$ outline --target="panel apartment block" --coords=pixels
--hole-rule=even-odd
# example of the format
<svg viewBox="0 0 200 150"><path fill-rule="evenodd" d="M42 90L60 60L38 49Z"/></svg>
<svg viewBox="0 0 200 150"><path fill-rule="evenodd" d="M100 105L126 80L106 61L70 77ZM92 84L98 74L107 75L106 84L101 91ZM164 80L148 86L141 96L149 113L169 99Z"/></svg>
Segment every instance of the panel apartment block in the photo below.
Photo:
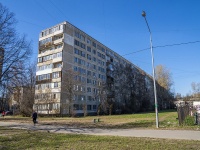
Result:
<svg viewBox="0 0 200 150"><path fill-rule="evenodd" d="M40 114L69 114L69 106L67 107L68 98L64 89L64 84L63 82L65 79L68 71L71 70L78 73L77 77L81 84L75 86L74 89L76 93L74 97L72 106L75 113L83 113L85 104L87 108L87 113L96 113L98 106L100 100L95 96L97 93L97 87L99 84L107 82L107 78L108 70L112 70L112 63L121 63L125 64L130 62L125 59L87 34L71 24L67 22L64 22L57 25L42 31L39 38L38 57L37 69L36 76L36 83L35 100L34 107L38 112Z"/></svg>

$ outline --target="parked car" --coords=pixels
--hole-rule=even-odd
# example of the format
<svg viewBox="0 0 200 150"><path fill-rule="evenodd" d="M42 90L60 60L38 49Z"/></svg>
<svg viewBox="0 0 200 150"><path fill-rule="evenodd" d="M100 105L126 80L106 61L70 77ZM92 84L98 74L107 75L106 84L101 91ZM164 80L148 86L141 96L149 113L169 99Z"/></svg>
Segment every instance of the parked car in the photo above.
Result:
<svg viewBox="0 0 200 150"><path fill-rule="evenodd" d="M13 112L11 111L7 111L6 110L5 115L13 115Z"/></svg>

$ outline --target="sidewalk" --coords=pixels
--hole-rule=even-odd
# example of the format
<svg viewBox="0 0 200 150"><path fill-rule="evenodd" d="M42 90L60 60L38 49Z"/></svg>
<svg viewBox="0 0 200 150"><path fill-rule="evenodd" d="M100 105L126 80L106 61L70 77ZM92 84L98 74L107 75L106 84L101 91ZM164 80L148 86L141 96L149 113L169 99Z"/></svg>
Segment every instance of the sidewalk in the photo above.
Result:
<svg viewBox="0 0 200 150"><path fill-rule="evenodd" d="M76 128L64 126L43 125L37 124L35 127L33 124L29 124L12 122L0 122L0 126L4 126L7 127L20 129L37 130L45 131L55 133L67 133L80 134L97 135L101 135L118 136L137 137L143 137L156 138L175 139L195 140L199 140L200 142L200 131L182 130L160 130L140 129L104 129L90 128L92 129L86 128Z"/></svg>

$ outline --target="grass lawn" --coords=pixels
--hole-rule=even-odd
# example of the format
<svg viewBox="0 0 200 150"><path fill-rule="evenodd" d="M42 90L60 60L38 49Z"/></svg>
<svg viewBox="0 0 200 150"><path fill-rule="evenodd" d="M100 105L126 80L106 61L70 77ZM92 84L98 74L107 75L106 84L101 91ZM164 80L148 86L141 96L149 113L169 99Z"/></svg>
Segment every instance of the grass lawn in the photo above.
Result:
<svg viewBox="0 0 200 150"><path fill-rule="evenodd" d="M128 128L149 128L153 129L156 128L155 116L155 112L149 112L147 113L130 114L126 115L118 115L98 116L77 117L73 118L74 117L40 117L38 118L39 122L39 124L44 124L61 125L65 125L77 127L98 128L119 128L123 129ZM168 110L166 111L159 111L159 129L185 129L196 130L200 130L200 127L196 125L191 126L179 126L177 118L177 112L174 110ZM0 118L0 120L7 121L15 121L19 122L32 123L32 119L27 117L13 116L6 116L6 118L4 119ZM99 118L101 122L94 123L94 119L96 119Z"/></svg>
<svg viewBox="0 0 200 150"><path fill-rule="evenodd" d="M62 150L112 150L110 149L119 150L166 150L164 149L171 150L175 150L179 149L184 150L193 149L195 150L200 149L200 141L184 140L172 140L164 139L142 138L124 137L102 136L81 135L69 134L59 134L43 132L35 131L30 131L0 127L0 149L4 150L27 149L40 149L38 150L45 149L51 150L57 149Z"/></svg>

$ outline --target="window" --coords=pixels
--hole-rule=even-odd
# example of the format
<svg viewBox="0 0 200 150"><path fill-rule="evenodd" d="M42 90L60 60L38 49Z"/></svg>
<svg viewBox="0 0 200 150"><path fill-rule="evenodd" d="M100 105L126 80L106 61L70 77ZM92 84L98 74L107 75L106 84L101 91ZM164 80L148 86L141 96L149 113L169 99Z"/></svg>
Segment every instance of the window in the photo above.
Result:
<svg viewBox="0 0 200 150"><path fill-rule="evenodd" d="M102 54L101 58L102 57L104 59L105 59L105 55Z"/></svg>
<svg viewBox="0 0 200 150"><path fill-rule="evenodd" d="M93 110L96 110L97 108L97 106L95 105L93 105Z"/></svg>
<svg viewBox="0 0 200 150"><path fill-rule="evenodd" d="M98 56L101 57L101 53L97 52Z"/></svg>
<svg viewBox="0 0 200 150"><path fill-rule="evenodd" d="M91 55L87 54L87 59L90 60L91 60Z"/></svg>
<svg viewBox="0 0 200 150"><path fill-rule="evenodd" d="M53 39L54 41L62 38L63 37L63 33L62 35L56 36L55 35Z"/></svg>
<svg viewBox="0 0 200 150"><path fill-rule="evenodd" d="M80 90L84 92L85 92L85 87L81 86L81 89Z"/></svg>
<svg viewBox="0 0 200 150"><path fill-rule="evenodd" d="M97 49L101 50L103 48L101 46L97 44Z"/></svg>
<svg viewBox="0 0 200 150"><path fill-rule="evenodd" d="M54 92L53 97L54 100L55 98L56 100L57 96Z"/></svg>
<svg viewBox="0 0 200 150"><path fill-rule="evenodd" d="M85 44L82 43L76 40L74 40L74 44L84 49L85 49Z"/></svg>
<svg viewBox="0 0 200 150"><path fill-rule="evenodd" d="M86 70L84 69L82 69L81 72L82 74L86 74Z"/></svg>
<svg viewBox="0 0 200 150"><path fill-rule="evenodd" d="M45 74L37 76L37 79L38 81L50 79L50 74Z"/></svg>
<svg viewBox="0 0 200 150"><path fill-rule="evenodd" d="M81 35L81 40L84 41L85 41L85 36Z"/></svg>
<svg viewBox="0 0 200 150"><path fill-rule="evenodd" d="M91 76L91 71L87 71L87 75L90 76Z"/></svg>
<svg viewBox="0 0 200 150"><path fill-rule="evenodd" d="M58 53L53 54L53 58L62 57L62 52L58 52Z"/></svg>
<svg viewBox="0 0 200 150"><path fill-rule="evenodd" d="M87 110L91 110L91 105L87 105Z"/></svg>
<svg viewBox="0 0 200 150"><path fill-rule="evenodd" d="M55 82L54 84L54 88L57 88L58 86L58 82Z"/></svg>
<svg viewBox="0 0 200 150"><path fill-rule="evenodd" d="M38 66L37 67L37 71L46 70L47 69L51 69L52 68L52 64L46 64L48 65Z"/></svg>
<svg viewBox="0 0 200 150"><path fill-rule="evenodd" d="M91 88L89 86L87 89L87 92L91 93L89 92L91 92Z"/></svg>
<svg viewBox="0 0 200 150"><path fill-rule="evenodd" d="M87 64L87 68L91 68L91 65L88 61Z"/></svg>
<svg viewBox="0 0 200 150"><path fill-rule="evenodd" d="M74 35L76 35L74 36L82 40L83 41L85 41L85 36L84 36L78 32L76 30Z"/></svg>
<svg viewBox="0 0 200 150"><path fill-rule="evenodd" d="M58 44L60 45L56 45L55 48L56 49L63 47L62 46L62 44Z"/></svg>
<svg viewBox="0 0 200 150"><path fill-rule="evenodd" d="M96 85L96 80L93 80L93 85Z"/></svg>
<svg viewBox="0 0 200 150"><path fill-rule="evenodd" d="M50 37L48 38L47 38L43 40L39 41L39 46L41 46L52 42L52 38Z"/></svg>
<svg viewBox="0 0 200 150"><path fill-rule="evenodd" d="M62 57L62 52L58 52L60 53L57 53L57 57Z"/></svg>
<svg viewBox="0 0 200 150"><path fill-rule="evenodd" d="M84 49L85 49L85 44L81 43L81 46L80 47Z"/></svg>
<svg viewBox="0 0 200 150"><path fill-rule="evenodd" d="M94 48L93 50L93 54L96 54L96 50Z"/></svg>
<svg viewBox="0 0 200 150"><path fill-rule="evenodd" d="M43 61L47 61L53 59L53 55L48 55L43 57Z"/></svg>
<svg viewBox="0 0 200 150"><path fill-rule="evenodd" d="M91 96L87 96L88 99L86 100L91 101L92 99L92 97Z"/></svg>
<svg viewBox="0 0 200 150"><path fill-rule="evenodd" d="M90 44L91 44L91 40L89 39L87 39L87 43Z"/></svg>
<svg viewBox="0 0 200 150"><path fill-rule="evenodd" d="M96 62L96 58L94 57L93 56L93 61Z"/></svg>
<svg viewBox="0 0 200 150"><path fill-rule="evenodd" d="M85 52L82 51L75 48L74 49L74 53L83 57L85 57Z"/></svg>
<svg viewBox="0 0 200 150"><path fill-rule="evenodd" d="M79 50L75 48L74 51L75 54L79 54Z"/></svg>
<svg viewBox="0 0 200 150"><path fill-rule="evenodd" d="M90 83L91 85L92 81L92 80L87 78L87 83Z"/></svg>
<svg viewBox="0 0 200 150"><path fill-rule="evenodd" d="M87 46L87 51L90 52L91 52L91 47Z"/></svg>
<svg viewBox="0 0 200 150"><path fill-rule="evenodd" d="M97 73L93 72L93 77L96 78L96 74Z"/></svg>
<svg viewBox="0 0 200 150"><path fill-rule="evenodd" d="M75 32L75 36L78 38L80 38L80 33L76 31Z"/></svg>
<svg viewBox="0 0 200 150"><path fill-rule="evenodd" d="M63 24L59 25L58 25L52 28L46 30L42 32L41 31L40 37L43 37L53 33L59 30L63 30Z"/></svg>
<svg viewBox="0 0 200 150"><path fill-rule="evenodd" d="M60 62L61 63L56 63L53 65L55 69L56 68L61 68L62 67L62 63Z"/></svg>
<svg viewBox="0 0 200 150"><path fill-rule="evenodd" d="M73 109L75 110L79 110L79 105L78 104L74 104Z"/></svg>
<svg viewBox="0 0 200 150"><path fill-rule="evenodd" d="M81 56L84 57L85 57L85 52L81 51Z"/></svg>
<svg viewBox="0 0 200 150"><path fill-rule="evenodd" d="M96 47L96 43L94 42L92 42L92 44L95 48Z"/></svg>
<svg viewBox="0 0 200 150"><path fill-rule="evenodd" d="M81 64L85 66L85 64L86 64L84 60L83 61L82 59Z"/></svg>
<svg viewBox="0 0 200 150"><path fill-rule="evenodd" d="M78 63L78 58L74 57L74 62Z"/></svg>
<svg viewBox="0 0 200 150"><path fill-rule="evenodd" d="M74 43L75 45L79 46L79 41L75 40Z"/></svg>
<svg viewBox="0 0 200 150"><path fill-rule="evenodd" d="M38 63L42 62L42 57L39 57L38 59Z"/></svg>
<svg viewBox="0 0 200 150"><path fill-rule="evenodd" d="M52 78L59 78L60 77L60 73L58 72L53 72L52 74Z"/></svg>
<svg viewBox="0 0 200 150"><path fill-rule="evenodd" d="M93 69L96 70L96 65L93 65Z"/></svg>
<svg viewBox="0 0 200 150"><path fill-rule="evenodd" d="M86 70L80 67L78 67L77 70L73 70L76 71L77 71L81 74L86 74Z"/></svg>
<svg viewBox="0 0 200 150"><path fill-rule="evenodd" d="M85 77L81 77L81 82L84 83L86 82L86 78Z"/></svg>
<svg viewBox="0 0 200 150"><path fill-rule="evenodd" d="M74 58L74 62L85 66L85 61L79 58L75 57Z"/></svg>

